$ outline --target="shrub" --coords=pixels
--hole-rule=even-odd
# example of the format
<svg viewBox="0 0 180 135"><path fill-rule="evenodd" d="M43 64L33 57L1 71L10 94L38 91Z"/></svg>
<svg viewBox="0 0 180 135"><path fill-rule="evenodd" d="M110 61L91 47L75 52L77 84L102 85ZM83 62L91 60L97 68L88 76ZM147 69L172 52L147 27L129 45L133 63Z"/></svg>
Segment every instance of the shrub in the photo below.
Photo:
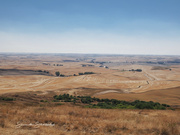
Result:
<svg viewBox="0 0 180 135"><path fill-rule="evenodd" d="M55 76L60 76L60 72L58 71L54 73L57 75Z"/></svg>
<svg viewBox="0 0 180 135"><path fill-rule="evenodd" d="M101 99L93 97L93 98L89 96L73 96L68 94L64 94L62 95L55 95L54 97L55 101L60 100L63 102L73 102L74 104L77 103L89 104L88 106L91 108L96 108L113 109L113 108L120 109L156 109L163 110L170 105L162 104L161 104L157 102L149 101L150 102L136 100L133 102L124 101L113 99Z"/></svg>
<svg viewBox="0 0 180 135"><path fill-rule="evenodd" d="M7 101L14 101L15 99L14 98L6 97L1 97L0 100Z"/></svg>
<svg viewBox="0 0 180 135"><path fill-rule="evenodd" d="M79 73L79 75L84 75L84 73Z"/></svg>
<svg viewBox="0 0 180 135"><path fill-rule="evenodd" d="M46 100L40 100L40 102L49 102Z"/></svg>
<svg viewBox="0 0 180 135"><path fill-rule="evenodd" d="M94 74L94 72L84 72L84 74Z"/></svg>
<svg viewBox="0 0 180 135"><path fill-rule="evenodd" d="M60 75L61 77L65 77L65 75L61 74Z"/></svg>

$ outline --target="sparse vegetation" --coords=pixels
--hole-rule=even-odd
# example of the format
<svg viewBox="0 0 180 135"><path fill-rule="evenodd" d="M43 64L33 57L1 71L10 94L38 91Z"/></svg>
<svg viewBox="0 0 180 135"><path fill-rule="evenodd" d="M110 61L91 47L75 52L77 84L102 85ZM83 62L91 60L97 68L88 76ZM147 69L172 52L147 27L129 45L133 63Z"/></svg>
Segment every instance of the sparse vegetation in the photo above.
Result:
<svg viewBox="0 0 180 135"><path fill-rule="evenodd" d="M64 66L61 64L56 64L56 66Z"/></svg>
<svg viewBox="0 0 180 135"><path fill-rule="evenodd" d="M138 72L142 72L142 69L132 69L128 71L133 71L136 72L134 71Z"/></svg>
<svg viewBox="0 0 180 135"><path fill-rule="evenodd" d="M53 64L53 66L63 66L63 64Z"/></svg>
<svg viewBox="0 0 180 135"><path fill-rule="evenodd" d="M93 134L97 135L108 134L120 134L125 135L127 134L138 135L142 134L147 135L180 135L180 119L178 116L180 111L176 111L166 110L167 111L159 110L120 110L115 109L111 110L107 109L96 109L84 108L77 106L73 106L63 105L60 103L54 103L54 106L48 106L42 105L38 106L16 105L0 105L0 130L2 135L6 135L33 134L37 135L50 134L48 135L71 134L75 135L84 134ZM51 122L55 126L45 126L42 124L50 124ZM39 126L35 125L39 123Z"/></svg>
<svg viewBox="0 0 180 135"><path fill-rule="evenodd" d="M92 74L96 74L93 72L85 72L83 73L79 73L79 75L85 75Z"/></svg>
<svg viewBox="0 0 180 135"><path fill-rule="evenodd" d="M154 68L153 66L151 70L169 70L171 68L167 67L157 66L154 66Z"/></svg>
<svg viewBox="0 0 180 135"><path fill-rule="evenodd" d="M49 102L46 100L40 100L40 102Z"/></svg>
<svg viewBox="0 0 180 135"><path fill-rule="evenodd" d="M5 101L14 101L16 99L9 97L0 97L0 100Z"/></svg>
<svg viewBox="0 0 180 135"><path fill-rule="evenodd" d="M93 72L84 72L85 75L90 74L96 74Z"/></svg>
<svg viewBox="0 0 180 135"><path fill-rule="evenodd" d="M84 73L79 73L79 75L84 75Z"/></svg>
<svg viewBox="0 0 180 135"><path fill-rule="evenodd" d="M45 73L49 74L49 71L44 70L44 74Z"/></svg>
<svg viewBox="0 0 180 135"><path fill-rule="evenodd" d="M65 77L65 75L64 74L60 74L61 77Z"/></svg>

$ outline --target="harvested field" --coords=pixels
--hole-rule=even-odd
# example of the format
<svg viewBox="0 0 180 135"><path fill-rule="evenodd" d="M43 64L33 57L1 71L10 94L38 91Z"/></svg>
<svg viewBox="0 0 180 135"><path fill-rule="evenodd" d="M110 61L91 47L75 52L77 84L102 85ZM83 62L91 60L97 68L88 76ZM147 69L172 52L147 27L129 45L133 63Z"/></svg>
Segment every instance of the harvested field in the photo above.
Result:
<svg viewBox="0 0 180 135"><path fill-rule="evenodd" d="M114 90L114 92L127 93L139 93L151 90L155 90L166 89L180 86L180 65L167 65L172 70L152 70L152 67L166 67L160 65L142 64L143 61L150 60L157 61L156 56L146 56L142 57L136 56L118 56L78 55L45 55L35 54L37 55L13 54L6 55L1 54L0 61L0 94L7 93L15 92L38 91L42 91L45 93L48 91L60 91L64 92L64 89L68 89L68 92L73 93L84 94L95 95L104 91ZM164 60L173 61L173 59L177 59L178 57L162 56ZM49 76L51 75L55 75L56 70L67 77L61 77ZM86 75L78 75L78 73L83 73L86 72L93 72L96 74ZM132 69L142 69L142 72L136 72L128 71ZM98 66L102 65L110 67L108 69ZM82 67L82 64L89 65L94 65L92 66ZM58 65L64 65L62 66L56 66ZM43 71L41 72L35 72L37 71ZM139 63L137 62L142 61Z"/></svg>
<svg viewBox="0 0 180 135"><path fill-rule="evenodd" d="M29 55L23 54L19 55L13 54L6 55L0 54L0 97L5 97L10 100L12 98L17 100L13 101L0 101L0 130L2 135L7 135L12 134L16 135L25 134L33 135L50 134L71 134L75 135L84 134L124 134L128 134L137 135L141 134L152 135L180 135L180 121L179 117L180 99L180 65L167 65L172 70L152 70L152 67L156 66L161 69L162 65L146 64L147 60L156 63L160 57L154 56L127 56L81 55L47 55L33 54ZM100 98L118 99L120 100L131 101L138 100L159 102L170 105L176 109L175 111L169 110L146 110L100 109L84 108L81 104L75 105L72 103L53 102L53 95L65 94L64 93L78 96L94 96ZM176 58L169 56L163 56L163 60L172 61ZM54 73L58 71L66 77L56 77ZM78 75L85 72L93 72L96 74L82 75ZM142 72L133 71L132 69L142 69ZM84 67L81 65L94 65Z"/></svg>
<svg viewBox="0 0 180 135"><path fill-rule="evenodd" d="M96 95L95 96L99 98L111 98L121 100L132 101L136 100L151 101L163 103L165 103L175 106L180 107L180 87L176 87L178 88L173 88L165 89L155 90L139 93L127 93L129 94L123 93L107 93Z"/></svg>
<svg viewBox="0 0 180 135"><path fill-rule="evenodd" d="M0 69L0 76L18 76L16 75L20 76L24 75L22 76L29 75L43 75L50 76L49 72L48 74L47 71L37 70L26 70L12 69Z"/></svg>
<svg viewBox="0 0 180 135"><path fill-rule="evenodd" d="M52 102L53 98L52 97L57 93L53 91L50 91L44 94L40 91L38 92L33 92L11 93L3 94L2 97L11 97L17 99L14 101L0 101L0 130L2 135L7 135L14 134L12 135L27 134L34 135L52 134L56 135L63 134L75 135L84 134L125 134L140 135L138 134L154 135L158 134L162 135L165 133L169 135L180 135L180 124L179 109L173 110L136 110L127 109L129 110L121 109L97 109L85 108L80 105L75 105L72 103L66 103Z"/></svg>

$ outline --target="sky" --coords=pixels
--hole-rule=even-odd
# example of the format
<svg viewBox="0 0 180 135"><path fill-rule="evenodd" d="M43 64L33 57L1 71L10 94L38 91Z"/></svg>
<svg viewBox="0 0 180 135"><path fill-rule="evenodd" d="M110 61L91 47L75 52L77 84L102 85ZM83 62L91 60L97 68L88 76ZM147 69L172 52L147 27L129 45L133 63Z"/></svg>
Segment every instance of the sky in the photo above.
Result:
<svg viewBox="0 0 180 135"><path fill-rule="evenodd" d="M38 53L82 53L105 54L136 54L169 55L180 55L180 0L0 0L0 52Z"/></svg>

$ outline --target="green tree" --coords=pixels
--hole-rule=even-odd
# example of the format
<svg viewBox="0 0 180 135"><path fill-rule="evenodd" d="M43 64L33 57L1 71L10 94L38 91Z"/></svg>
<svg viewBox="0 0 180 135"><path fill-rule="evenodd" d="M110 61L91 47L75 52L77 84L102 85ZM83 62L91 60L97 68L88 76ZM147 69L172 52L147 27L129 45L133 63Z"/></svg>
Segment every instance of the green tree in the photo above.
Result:
<svg viewBox="0 0 180 135"><path fill-rule="evenodd" d="M55 76L60 76L60 72L58 71L54 73L57 75Z"/></svg>
<svg viewBox="0 0 180 135"><path fill-rule="evenodd" d="M84 75L84 73L79 73L79 75Z"/></svg>

